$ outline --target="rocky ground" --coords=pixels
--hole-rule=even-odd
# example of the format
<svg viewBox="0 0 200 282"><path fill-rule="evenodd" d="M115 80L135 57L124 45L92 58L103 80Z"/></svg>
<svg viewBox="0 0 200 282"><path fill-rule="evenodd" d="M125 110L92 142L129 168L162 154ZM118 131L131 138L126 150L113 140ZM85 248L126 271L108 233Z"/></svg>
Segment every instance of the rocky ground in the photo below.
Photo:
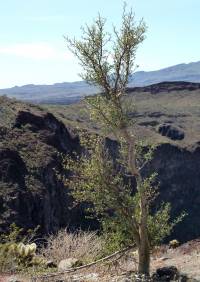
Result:
<svg viewBox="0 0 200 282"><path fill-rule="evenodd" d="M98 281L105 282L121 282L142 281L135 278L136 276L131 271L137 264L134 260L129 257L125 258L127 259L121 261L110 268L104 265L98 265L89 269L75 273L71 273L66 275L60 275L53 277L48 277L39 278L35 280L21 276L11 275L0 275L0 282L29 282L33 281L38 282L46 281L51 282L76 282L94 282ZM167 278L164 280L159 279L153 281L159 282L163 281L165 282L169 281L186 282L195 282L200 281L200 238L186 243L175 249L170 249L164 246L158 251L153 254L152 258L151 267L152 265L151 272L154 273L158 269L166 267L169 269L171 266L176 267L183 277L176 280L167 280Z"/></svg>
<svg viewBox="0 0 200 282"><path fill-rule="evenodd" d="M178 270L182 273L186 274L187 276L195 279L200 282L200 239L190 241L186 243L175 249L167 249L164 253L154 257L152 261L152 270L154 270L157 268L171 266L171 265L176 266Z"/></svg>

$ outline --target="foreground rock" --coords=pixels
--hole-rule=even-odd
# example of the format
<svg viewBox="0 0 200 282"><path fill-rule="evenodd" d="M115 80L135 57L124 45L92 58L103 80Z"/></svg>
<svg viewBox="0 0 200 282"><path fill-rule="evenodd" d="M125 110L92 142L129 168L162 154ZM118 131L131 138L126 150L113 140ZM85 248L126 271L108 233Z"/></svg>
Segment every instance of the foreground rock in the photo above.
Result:
<svg viewBox="0 0 200 282"><path fill-rule="evenodd" d="M66 258L68 259L61 260L58 265L58 271L65 271L70 269L74 267L80 266L81 264L81 263L78 259L74 258Z"/></svg>
<svg viewBox="0 0 200 282"><path fill-rule="evenodd" d="M165 281L163 282L178 281L182 282L186 281L187 277L180 274L177 268L173 266L169 266L171 267L165 267L157 269L156 273L153 274L152 279L153 281L158 282Z"/></svg>

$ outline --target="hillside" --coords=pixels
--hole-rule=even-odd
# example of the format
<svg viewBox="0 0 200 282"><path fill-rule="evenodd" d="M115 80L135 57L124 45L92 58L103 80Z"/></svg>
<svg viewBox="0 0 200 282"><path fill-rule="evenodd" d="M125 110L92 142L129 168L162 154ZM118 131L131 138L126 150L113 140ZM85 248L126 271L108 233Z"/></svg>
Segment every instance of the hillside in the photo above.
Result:
<svg viewBox="0 0 200 282"><path fill-rule="evenodd" d="M84 96L93 94L98 92L97 88L89 85L82 81L76 82L70 82L58 83L51 85L33 85L33 84L21 86L21 87L16 86L11 88L5 89L0 89L0 95L6 95L20 100L34 103L53 104L70 104L78 101ZM200 61L193 63L185 64L181 64L155 71L145 72L135 72L130 78L129 87L145 86L165 81L177 81L196 82L200 82Z"/></svg>
<svg viewBox="0 0 200 282"><path fill-rule="evenodd" d="M131 105L130 114L135 122L134 130L136 130L139 138L147 139L154 143L164 143L169 142L173 144L178 144L183 147L194 144L200 140L200 115L199 111L200 107L200 84L195 83L177 82L165 82L145 87L131 88L127 88L127 104ZM62 120L67 126L78 127L89 129L92 131L100 131L100 126L90 121L88 112L83 110L87 107L83 100L72 105L64 105L60 106L52 105L47 105L43 107L54 113L56 117ZM159 132L159 127L163 125L169 125L184 133L184 138L178 140L165 136Z"/></svg>
<svg viewBox="0 0 200 282"><path fill-rule="evenodd" d="M78 224L77 209L75 212L71 207L72 201L67 194L67 191L57 175L62 169L59 153L69 153L74 149L78 150L79 146L78 139L72 136L62 123L57 120L52 114L48 113L40 108L32 105L24 104L1 97L0 100L0 233L8 229L9 225L14 222L25 229L30 228L34 228L39 225L41 234L48 234L56 231L60 228L69 225L73 221L73 225Z"/></svg>
<svg viewBox="0 0 200 282"><path fill-rule="evenodd" d="M64 226L76 227L80 225L86 227L94 223L85 220L82 212L78 208L72 209L72 200L62 182L57 176L57 172L63 172L59 153L70 153L74 151L80 154L80 146L78 137L72 134L76 126L83 127L88 130L100 132L100 126L90 123L87 114L83 113L84 102L65 107L61 106L47 106L43 108L19 102L2 97L0 101L0 199L1 206L0 211L0 231L4 230L12 221L23 227L32 228L41 224L41 233L46 234L55 231ZM156 85L152 93L146 88L134 90L130 89L127 94L128 103L133 99L137 104L137 108L130 111L136 122L133 129L142 137L158 145L151 163L144 170L145 174L149 169L157 172L160 185L159 189L160 193L156 205L164 200L172 203L172 218L184 211L188 213L184 221L175 228L172 238L176 238L182 241L186 241L200 236L199 208L200 204L200 192L199 188L200 170L200 139L199 130L200 120L199 109L200 93L198 88L188 90L185 84L179 84L169 83ZM110 142L113 151L115 151L116 142Z"/></svg>

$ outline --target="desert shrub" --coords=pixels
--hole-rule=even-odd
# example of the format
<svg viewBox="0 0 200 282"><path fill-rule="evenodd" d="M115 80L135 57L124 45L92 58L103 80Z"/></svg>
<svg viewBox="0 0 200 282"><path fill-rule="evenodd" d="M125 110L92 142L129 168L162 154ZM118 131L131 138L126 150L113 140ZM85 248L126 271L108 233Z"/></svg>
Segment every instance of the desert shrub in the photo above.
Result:
<svg viewBox="0 0 200 282"><path fill-rule="evenodd" d="M169 243L169 247L173 249L177 248L180 244L180 242L178 240L174 239L175 240L171 240Z"/></svg>
<svg viewBox="0 0 200 282"><path fill-rule="evenodd" d="M60 230L56 235L52 235L48 237L47 241L47 245L41 249L40 253L48 260L52 260L57 263L64 259L73 257L78 259L84 263L87 263L93 261L102 256L105 243L102 238L97 235L96 232L89 232L79 231L71 233L66 230Z"/></svg>
<svg viewBox="0 0 200 282"><path fill-rule="evenodd" d="M11 254L9 251L9 244L3 243L5 244L0 244L0 272L11 272L15 270L16 266L15 259Z"/></svg>
<svg viewBox="0 0 200 282"><path fill-rule="evenodd" d="M16 263L15 256L13 256L11 245L15 244L20 241L21 234L23 230L15 225L16 224L11 224L7 233L6 234L2 234L0 237L1 244L0 245L0 272L5 272L9 271L11 272L15 270L16 268Z"/></svg>
<svg viewBox="0 0 200 282"><path fill-rule="evenodd" d="M36 244L32 243L33 244L29 244L30 240L34 237L36 232L37 232L38 227L34 230L29 230L25 232L22 228L20 228L14 224L11 224L7 233L8 234L2 234L0 237L0 272L13 272L20 271L28 267L32 264L31 262L33 258L36 254Z"/></svg>

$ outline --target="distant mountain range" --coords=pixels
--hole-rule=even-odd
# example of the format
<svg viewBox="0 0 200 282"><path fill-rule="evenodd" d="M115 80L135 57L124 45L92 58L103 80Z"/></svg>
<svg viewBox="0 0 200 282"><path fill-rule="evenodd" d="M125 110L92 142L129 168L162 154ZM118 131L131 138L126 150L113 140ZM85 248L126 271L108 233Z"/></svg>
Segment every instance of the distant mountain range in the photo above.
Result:
<svg viewBox="0 0 200 282"><path fill-rule="evenodd" d="M70 104L79 101L83 96L94 94L98 92L97 88L89 85L83 81L79 81L75 82L68 82L58 83L51 85L38 85L30 84L22 86L17 86L10 88L4 89L0 89L0 95L5 95L9 97L18 99L19 100L33 103L42 104Z"/></svg>
<svg viewBox="0 0 200 282"><path fill-rule="evenodd" d="M21 86L20 87L16 86L11 88L4 89L0 89L0 95L6 95L6 96L33 103L54 104L68 104L73 103L80 100L83 96L94 94L98 92L98 88L89 85L83 81L79 81L75 82L70 82L58 83L51 85L36 85L32 84ZM129 87L137 87L150 85L165 81L177 81L196 82L200 82L200 61L186 64L180 64L159 70L146 72L142 71L135 72L130 78Z"/></svg>
<svg viewBox="0 0 200 282"><path fill-rule="evenodd" d="M196 82L200 82L200 61L196 62L194 62L186 64L180 64L166 68L160 70L154 71L145 72L143 71L136 72L131 78L130 84L132 87L135 86L145 86L165 81L175 81Z"/></svg>

